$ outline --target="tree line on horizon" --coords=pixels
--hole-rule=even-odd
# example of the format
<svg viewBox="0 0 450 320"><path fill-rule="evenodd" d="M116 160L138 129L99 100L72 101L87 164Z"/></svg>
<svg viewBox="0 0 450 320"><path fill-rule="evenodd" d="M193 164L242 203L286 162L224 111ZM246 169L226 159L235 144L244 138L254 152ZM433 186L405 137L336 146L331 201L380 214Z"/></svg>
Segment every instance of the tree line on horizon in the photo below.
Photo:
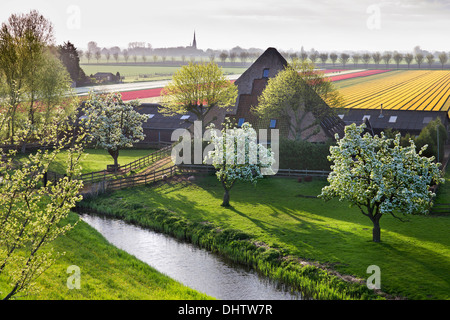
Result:
<svg viewBox="0 0 450 320"><path fill-rule="evenodd" d="M449 61L450 53L448 54L444 51L432 53L428 51L420 49L417 45L412 52L402 53L397 51L371 52L356 52L350 53L344 52L340 53L332 52L331 53L318 51L313 49L308 53L302 49L299 53L290 53L282 52L282 54L285 58L293 60L295 59L299 59L303 61L308 60L315 64L319 62L326 65L330 60L333 66L339 65L345 67L352 61L355 67L361 64L367 68L371 62L377 65L384 64L388 69L393 61L399 69L400 63L405 62L409 69L412 63L416 63L420 69L425 62L430 68L435 62L439 61L443 70L445 64Z"/></svg>
<svg viewBox="0 0 450 320"><path fill-rule="evenodd" d="M130 42L127 49L123 49L117 46L100 48L96 42L90 41L87 46L87 50L77 50L80 58L86 58L89 64L94 59L98 63L104 58L107 62L114 61L117 63L120 61L127 63L131 61L135 63L160 62L166 63L169 57L171 62L189 62L194 62L196 57L205 58L210 61L230 62L232 63L239 62L243 63L255 61L263 52L264 50L257 48L251 48L247 49L237 46L229 50L216 50L210 49L204 50L187 47L163 48L153 48L150 43L138 42ZM292 60L299 59L303 61L307 60L315 64L331 64L335 66L349 67L351 62L356 67L360 65L367 68L369 64L384 65L389 68L393 62L398 69L401 63L406 63L409 69L412 64L416 64L420 69L424 63L430 67L436 63L440 63L442 70L448 62L450 58L450 52L440 51L432 52L422 49L417 45L412 52L403 53L398 51L354 52L322 52L312 49L308 52L301 48L300 52L292 51L279 51L286 60Z"/></svg>

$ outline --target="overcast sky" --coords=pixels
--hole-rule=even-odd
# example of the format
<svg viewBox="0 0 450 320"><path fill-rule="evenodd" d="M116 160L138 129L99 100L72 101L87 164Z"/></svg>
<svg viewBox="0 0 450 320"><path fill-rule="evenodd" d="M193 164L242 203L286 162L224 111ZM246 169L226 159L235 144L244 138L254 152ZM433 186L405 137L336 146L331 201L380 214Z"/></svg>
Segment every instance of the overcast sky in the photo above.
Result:
<svg viewBox="0 0 450 320"><path fill-rule="evenodd" d="M149 0L145 1L131 0L114 1L84 0L1 0L0 21L5 22L11 13L24 13L35 8L54 24L57 45L69 40L78 48L85 49L89 41L96 41L99 47L118 46L124 48L128 47L128 43L134 41L149 43L155 48L191 45L194 29L197 36L197 44L199 49L230 49L236 46L247 48L254 47L264 49L268 47L275 47L280 50L291 50L299 51L302 46L308 51L312 48L321 51L334 51L355 50L382 51L386 50L411 51L417 44L427 51L450 51L450 0L296 0Z"/></svg>

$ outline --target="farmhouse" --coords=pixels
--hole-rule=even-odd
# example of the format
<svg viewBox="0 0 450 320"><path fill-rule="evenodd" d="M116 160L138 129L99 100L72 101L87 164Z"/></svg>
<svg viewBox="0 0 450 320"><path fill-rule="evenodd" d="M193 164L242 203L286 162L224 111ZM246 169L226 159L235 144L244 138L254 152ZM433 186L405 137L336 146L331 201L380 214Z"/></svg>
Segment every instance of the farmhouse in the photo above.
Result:
<svg viewBox="0 0 450 320"><path fill-rule="evenodd" d="M280 135L293 139L288 129L289 124L289 120L278 117L266 120L262 120L252 111L252 107L256 106L258 102L258 98L264 90L270 78L274 77L288 64L284 57L274 48L268 48L235 82L238 88L238 97L235 105L225 111L215 113L217 124L222 123L225 117L233 119L238 126L245 122L250 122L255 129L279 129ZM344 122L334 114L334 112L318 95L314 93L316 98L317 110L306 114L302 123L302 128L308 128L316 121L319 125L313 126L302 133L305 136L310 136L307 140L311 142L320 143L334 138L335 134L343 135ZM311 135L310 133L318 128L318 133Z"/></svg>
<svg viewBox="0 0 450 320"><path fill-rule="evenodd" d="M117 76L112 73L108 72L97 72L93 77L99 82L116 82L119 80Z"/></svg>

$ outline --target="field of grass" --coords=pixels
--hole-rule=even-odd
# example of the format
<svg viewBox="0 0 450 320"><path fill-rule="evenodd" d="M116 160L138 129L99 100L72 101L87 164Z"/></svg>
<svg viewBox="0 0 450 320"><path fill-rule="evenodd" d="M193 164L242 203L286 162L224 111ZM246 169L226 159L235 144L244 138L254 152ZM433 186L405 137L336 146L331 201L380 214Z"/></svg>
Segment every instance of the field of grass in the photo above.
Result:
<svg viewBox="0 0 450 320"><path fill-rule="evenodd" d="M129 65L99 64L82 64L81 67L84 71L86 75L93 75L98 72L110 72L114 74L118 72L125 77L124 82L133 81L141 81L160 80L171 79L172 75L180 68L179 66L145 65L140 64L134 65L130 61ZM241 74L248 68L239 67L224 67L222 69L225 74ZM147 75L144 79L143 75Z"/></svg>
<svg viewBox="0 0 450 320"><path fill-rule="evenodd" d="M336 271L363 279L368 277L367 268L372 265L380 266L381 273L381 289L389 294L414 299L450 299L450 238L447 233L450 228L450 216L409 216L409 222L401 222L390 216L381 218L381 243L372 243L372 226L370 220L361 214L358 210L336 200L325 202L319 199L304 197L318 195L327 181L315 181L308 183L299 183L294 179L283 179L275 178L262 180L254 187L248 184L236 184L231 191L231 208L220 207L223 190L215 177L210 176L191 182L162 184L154 188L144 186L117 191L88 201L87 206L94 207L99 211L116 212L126 216L133 212L144 220L146 213L156 209L167 210L187 223L211 224L222 230L237 230L250 236L252 240L278 250L286 255L330 266Z"/></svg>
<svg viewBox="0 0 450 320"><path fill-rule="evenodd" d="M113 159L105 149L85 149L85 153L82 157L81 166L82 164L82 173L86 173L98 171L106 170L107 165L114 163ZM154 149L125 149L120 151L118 160L119 164L123 165L143 157L155 151ZM65 164L67 157L66 152L63 151L57 155L56 159L50 166L50 170L59 174L65 174ZM26 155L19 154L17 158L23 161Z"/></svg>
<svg viewBox="0 0 450 320"><path fill-rule="evenodd" d="M26 296L17 297L18 299L41 300L139 300L143 299L154 300L195 300L212 299L207 296L181 284L160 273L148 265L123 251L113 246L99 233L81 220L72 230L52 243L51 247L57 252L65 252L65 254L57 258L56 262L42 275L38 278L37 285L40 289L39 293ZM68 289L67 280L71 273L67 273L68 266L77 265L80 269L80 289ZM7 292L7 283L5 278L0 278L0 291ZM67 221L73 224L78 219L78 215L71 213Z"/></svg>

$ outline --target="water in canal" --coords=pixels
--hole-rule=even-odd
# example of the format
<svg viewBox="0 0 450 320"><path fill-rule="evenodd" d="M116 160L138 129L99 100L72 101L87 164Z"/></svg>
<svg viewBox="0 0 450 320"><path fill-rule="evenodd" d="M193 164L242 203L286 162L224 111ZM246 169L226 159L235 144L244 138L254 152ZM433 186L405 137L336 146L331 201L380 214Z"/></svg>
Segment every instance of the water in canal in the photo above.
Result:
<svg viewBox="0 0 450 320"><path fill-rule="evenodd" d="M301 294L297 292L291 292L277 283L259 275L253 270L244 266L231 263L218 255L199 248L191 244L179 241L172 237L120 221L92 215L80 214L83 220L102 234L113 245L129 253L163 273L189 287L213 297L224 300L287 300L302 299Z"/></svg>

